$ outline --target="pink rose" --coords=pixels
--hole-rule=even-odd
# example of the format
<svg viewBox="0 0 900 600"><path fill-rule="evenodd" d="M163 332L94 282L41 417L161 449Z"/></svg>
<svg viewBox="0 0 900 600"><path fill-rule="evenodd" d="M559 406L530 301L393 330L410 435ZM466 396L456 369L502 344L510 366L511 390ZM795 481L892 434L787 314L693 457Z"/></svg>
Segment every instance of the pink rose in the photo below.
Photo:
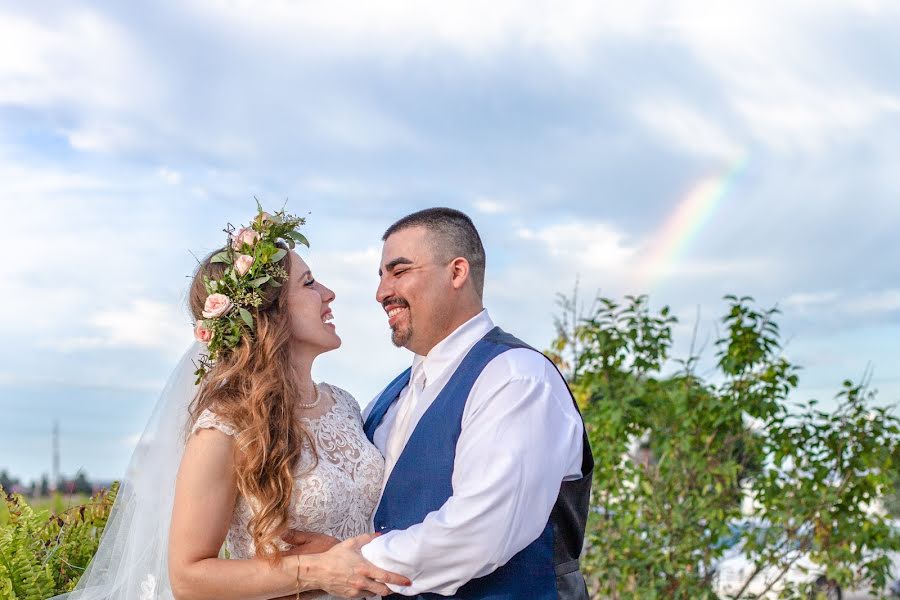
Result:
<svg viewBox="0 0 900 600"><path fill-rule="evenodd" d="M233 236L232 245L233 249L240 251L245 243L252 247L260 238L260 234L250 227L243 227Z"/></svg>
<svg viewBox="0 0 900 600"><path fill-rule="evenodd" d="M235 269L240 276L244 276L250 269L254 262L254 257L247 255L239 255L235 261L234 265Z"/></svg>
<svg viewBox="0 0 900 600"><path fill-rule="evenodd" d="M208 319L220 317L229 311L232 306L232 301L225 294L215 293L209 295L206 299L202 316Z"/></svg>
<svg viewBox="0 0 900 600"><path fill-rule="evenodd" d="M260 221L263 223L282 224L283 222L279 216L270 214L270 213L263 211L259 216Z"/></svg>
<svg viewBox="0 0 900 600"><path fill-rule="evenodd" d="M201 320L197 322L194 331L194 336L196 340L202 343L207 344L211 341L213 334L212 330L208 329L205 325L205 322Z"/></svg>

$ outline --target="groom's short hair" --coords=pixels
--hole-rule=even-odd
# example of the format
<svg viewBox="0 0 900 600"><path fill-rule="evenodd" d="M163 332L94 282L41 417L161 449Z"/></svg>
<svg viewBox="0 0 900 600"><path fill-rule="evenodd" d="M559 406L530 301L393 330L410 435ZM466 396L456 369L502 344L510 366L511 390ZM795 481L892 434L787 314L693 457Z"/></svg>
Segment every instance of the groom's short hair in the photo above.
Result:
<svg viewBox="0 0 900 600"><path fill-rule="evenodd" d="M486 260L484 248L480 237L471 219L461 211L444 207L436 207L422 210L401 218L387 229L382 238L382 242L396 232L413 227L423 227L433 234L430 238L436 259L448 262L458 257L464 257L469 263L471 276L478 296L482 298Z"/></svg>

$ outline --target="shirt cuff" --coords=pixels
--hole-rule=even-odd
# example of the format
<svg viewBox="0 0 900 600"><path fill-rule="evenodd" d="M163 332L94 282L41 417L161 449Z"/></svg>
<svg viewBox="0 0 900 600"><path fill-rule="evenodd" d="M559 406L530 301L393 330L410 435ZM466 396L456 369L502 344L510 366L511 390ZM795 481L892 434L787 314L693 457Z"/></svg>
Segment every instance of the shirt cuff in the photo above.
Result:
<svg viewBox="0 0 900 600"><path fill-rule="evenodd" d="M379 568L394 572L390 567L391 563L386 557L385 546L385 540L394 533L392 531L373 540L360 548L360 552L364 558ZM387 583L387 587L393 592L398 594L411 596L419 593L410 586L403 586ZM408 576L403 573L396 573L401 575Z"/></svg>

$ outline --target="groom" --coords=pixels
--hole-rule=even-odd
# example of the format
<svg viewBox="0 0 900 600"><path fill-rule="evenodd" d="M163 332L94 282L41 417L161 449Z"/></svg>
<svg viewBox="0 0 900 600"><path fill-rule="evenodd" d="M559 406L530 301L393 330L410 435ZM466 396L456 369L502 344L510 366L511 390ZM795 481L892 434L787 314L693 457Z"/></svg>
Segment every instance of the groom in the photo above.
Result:
<svg viewBox="0 0 900 600"><path fill-rule="evenodd" d="M375 531L384 534L361 548L362 555L377 566L409 577L412 586L390 586L395 593L419 598L564 599L587 600L587 590L578 565L588 510L593 463L582 420L564 379L548 359L513 336L496 327L482 304L486 255L478 233L469 217L451 208L432 208L407 215L385 232L376 298L387 314L393 343L414 352L412 365L387 386L365 411L365 432L386 458L382 497L374 517ZM520 282L517 292L525 295L543 286L542 273L536 272Z"/></svg>

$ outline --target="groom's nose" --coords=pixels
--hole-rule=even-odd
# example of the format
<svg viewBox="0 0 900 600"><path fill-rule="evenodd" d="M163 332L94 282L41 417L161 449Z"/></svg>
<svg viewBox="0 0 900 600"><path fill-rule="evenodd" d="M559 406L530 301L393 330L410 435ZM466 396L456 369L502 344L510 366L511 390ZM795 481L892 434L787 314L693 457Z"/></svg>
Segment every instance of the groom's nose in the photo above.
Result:
<svg viewBox="0 0 900 600"><path fill-rule="evenodd" d="M392 291L389 281L389 277L382 276L379 282L376 292L376 301L380 304L391 295Z"/></svg>

